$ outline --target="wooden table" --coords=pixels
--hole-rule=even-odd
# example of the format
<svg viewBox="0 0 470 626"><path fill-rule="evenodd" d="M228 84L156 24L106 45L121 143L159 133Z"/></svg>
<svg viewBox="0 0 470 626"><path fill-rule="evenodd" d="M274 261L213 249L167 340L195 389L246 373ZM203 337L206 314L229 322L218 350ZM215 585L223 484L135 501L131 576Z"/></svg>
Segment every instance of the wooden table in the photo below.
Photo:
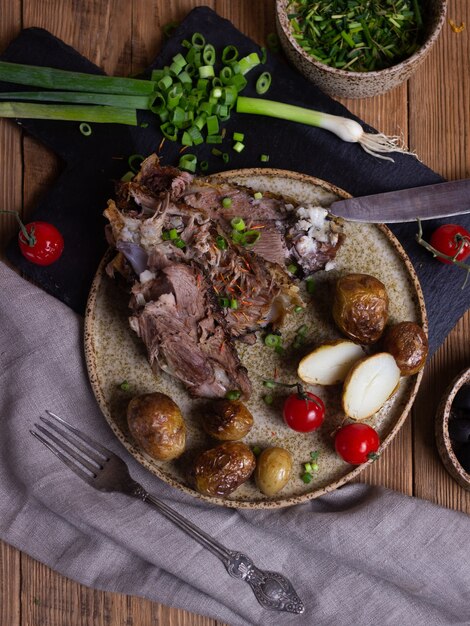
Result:
<svg viewBox="0 0 470 626"><path fill-rule="evenodd" d="M469 60L470 2L466 0L449 0L448 17L458 24L466 22L466 30L455 34L447 22L438 43L418 73L406 84L383 96L360 101L344 101L349 108L367 122L388 134L404 134L410 146L426 164L449 179L470 178L470 85ZM79 0L75 2L56 0L0 0L0 51L25 27L36 26L48 29L111 74L126 75L139 71L157 54L162 42L161 26L182 19L189 10L200 3L192 0ZM136 598L89 589L63 577L6 544L0 544L0 626L21 626L41 624L66 626L91 625L157 625L214 626L219 622ZM427 365L421 389L410 416L399 434L380 460L361 476L363 481L379 484L459 510L470 512L470 496L449 477L440 462L434 440L434 415L440 397L450 380L461 370L470 365L470 313L466 313L439 351ZM0 192L2 209L16 209L26 216L57 176L61 167L54 155L10 122L2 120L0 124ZM242 31L263 45L267 34L274 31L274 0L208 0L207 4L229 19ZM15 222L7 216L0 216L0 253L17 230ZM456 270L449 270L449 280L461 280Z"/></svg>

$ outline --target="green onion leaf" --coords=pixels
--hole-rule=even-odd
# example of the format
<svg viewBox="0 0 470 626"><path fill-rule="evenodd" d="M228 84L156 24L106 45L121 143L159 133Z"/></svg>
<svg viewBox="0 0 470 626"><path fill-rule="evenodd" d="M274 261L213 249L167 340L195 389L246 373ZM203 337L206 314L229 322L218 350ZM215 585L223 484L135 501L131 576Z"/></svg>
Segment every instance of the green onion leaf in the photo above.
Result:
<svg viewBox="0 0 470 626"><path fill-rule="evenodd" d="M66 105L42 104L19 102L0 102L0 117L7 118L43 119L99 123L113 123L137 126L137 116L135 110L118 108L109 106Z"/></svg>

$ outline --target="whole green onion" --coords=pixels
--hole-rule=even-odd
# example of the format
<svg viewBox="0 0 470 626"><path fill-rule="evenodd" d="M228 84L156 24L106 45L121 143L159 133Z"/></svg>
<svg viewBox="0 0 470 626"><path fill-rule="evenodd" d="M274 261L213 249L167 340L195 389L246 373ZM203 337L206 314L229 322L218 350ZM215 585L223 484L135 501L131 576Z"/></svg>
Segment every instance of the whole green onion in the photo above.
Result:
<svg viewBox="0 0 470 626"><path fill-rule="evenodd" d="M9 118L43 119L99 123L113 123L137 126L137 118L135 110L104 106L68 105L41 104L20 102L0 102L0 117Z"/></svg>

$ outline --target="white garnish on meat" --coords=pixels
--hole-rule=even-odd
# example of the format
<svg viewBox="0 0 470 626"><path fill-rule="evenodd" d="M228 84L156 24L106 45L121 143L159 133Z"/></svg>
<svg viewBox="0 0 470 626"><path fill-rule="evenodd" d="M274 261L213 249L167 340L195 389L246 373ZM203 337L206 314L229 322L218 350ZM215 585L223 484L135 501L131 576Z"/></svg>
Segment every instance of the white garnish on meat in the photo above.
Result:
<svg viewBox="0 0 470 626"><path fill-rule="evenodd" d="M295 243L295 247L300 257L305 256L316 251L318 246L317 241L306 236L301 236Z"/></svg>
<svg viewBox="0 0 470 626"><path fill-rule="evenodd" d="M335 268L336 266L336 265L335 261L328 261L325 266L325 271L329 271Z"/></svg>
<svg viewBox="0 0 470 626"><path fill-rule="evenodd" d="M151 270L144 270L139 276L139 280L141 284L143 284L152 280L156 278L156 274L155 273L150 271Z"/></svg>

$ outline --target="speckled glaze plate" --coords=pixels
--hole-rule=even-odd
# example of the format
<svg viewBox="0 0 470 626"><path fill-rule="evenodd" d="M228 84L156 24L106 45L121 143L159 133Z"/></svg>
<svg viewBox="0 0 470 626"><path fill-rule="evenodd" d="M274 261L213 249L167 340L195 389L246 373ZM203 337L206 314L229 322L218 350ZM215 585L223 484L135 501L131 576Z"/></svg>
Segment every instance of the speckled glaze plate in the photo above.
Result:
<svg viewBox="0 0 470 626"><path fill-rule="evenodd" d="M327 408L325 422L317 432L302 435L289 429L282 420L282 404L285 392L276 392L273 404L269 406L261 399L265 392L262 381L276 375L280 381L295 382L296 368L300 358L319 343L341 337L332 320L331 310L333 285L339 276L352 272L373 274L385 284L390 298L390 322L415 321L427 329L425 306L419 283L410 261L399 243L386 226L345 222L345 241L337 256L335 269L315 274L315 294L305 296L309 305L303 313L290 316L282 329L285 346L291 345L297 328L305 323L309 329L305 348L294 351L288 349L282 357L259 341L253 346L238 344L238 351L253 383L253 394L247 405L255 419L255 425L243 441L250 446L283 446L293 454L294 466L292 479L276 497L266 497L258 490L253 480L248 481L227 498L202 496L192 489L187 479L187 469L196 452L216 445L203 431L200 425L208 400L192 400L179 383L165 374L156 378L149 367L144 346L128 325L127 297L105 273L105 267L111 256L110 252L100 264L90 292L85 321L85 350L90 381L101 410L118 439L141 464L167 483L191 495L219 505L241 508L276 508L300 503L332 491L357 476L368 464L354 467L342 461L335 453L331 434L343 419L340 402L341 387L307 386L310 390L323 398ZM177 402L185 418L188 432L186 452L177 461L161 462L154 460L141 450L132 439L126 424L126 408L131 396L154 391L166 393ZM299 205L305 203L327 207L338 198L349 197L347 193L326 182L305 175L282 170L262 169L247 169L227 172L213 177L244 185L258 191L270 191L295 200ZM379 431L382 450L389 444L403 423L415 398L423 372L410 377L402 378L399 389L379 412L367 422ZM300 477L303 463L308 461L312 450L319 450L319 471L310 484L304 484ZM129 391L123 391L119 385L125 380L129 382Z"/></svg>

